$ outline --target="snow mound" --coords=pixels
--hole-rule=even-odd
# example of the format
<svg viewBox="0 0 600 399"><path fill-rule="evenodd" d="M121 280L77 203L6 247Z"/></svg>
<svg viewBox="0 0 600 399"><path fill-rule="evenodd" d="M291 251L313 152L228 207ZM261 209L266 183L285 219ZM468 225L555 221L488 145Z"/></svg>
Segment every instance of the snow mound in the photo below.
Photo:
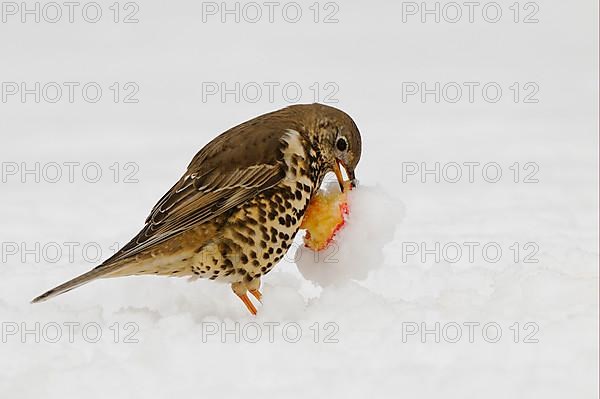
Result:
<svg viewBox="0 0 600 399"><path fill-rule="evenodd" d="M365 186L361 185L349 192L348 199L350 213L343 228L336 233L333 241L324 250L316 252L304 246L297 249L294 258L300 272L305 278L321 286L340 285L352 280L365 280L371 271L378 269L384 264L384 246L393 241L396 228L401 222L405 213L403 203L394 197L381 186ZM327 189L336 183L330 183L324 188Z"/></svg>

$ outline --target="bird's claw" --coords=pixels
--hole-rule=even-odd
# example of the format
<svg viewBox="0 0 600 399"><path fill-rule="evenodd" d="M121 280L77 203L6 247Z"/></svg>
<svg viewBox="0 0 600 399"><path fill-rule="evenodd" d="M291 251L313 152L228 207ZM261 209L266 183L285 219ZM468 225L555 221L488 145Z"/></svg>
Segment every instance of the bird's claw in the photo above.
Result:
<svg viewBox="0 0 600 399"><path fill-rule="evenodd" d="M257 310L251 301L248 297L247 294L242 294L244 295L238 295L238 296L242 301L244 303L248 310L252 315L256 315L257 314Z"/></svg>

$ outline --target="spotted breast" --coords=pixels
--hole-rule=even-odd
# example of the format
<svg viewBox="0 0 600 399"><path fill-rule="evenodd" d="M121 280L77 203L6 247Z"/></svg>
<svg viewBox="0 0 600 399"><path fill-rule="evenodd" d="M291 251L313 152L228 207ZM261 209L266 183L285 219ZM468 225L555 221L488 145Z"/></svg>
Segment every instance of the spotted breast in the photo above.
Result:
<svg viewBox="0 0 600 399"><path fill-rule="evenodd" d="M319 167L317 153L308 140L295 130L287 130L281 138L281 145L279 149L283 161L285 177L275 186L261 193L230 213L223 222L222 232L221 236L204 245L190 261L190 272L197 276L239 284L251 288L260 284L260 277L268 273L281 259L290 247L298 230L312 194L318 187L323 176Z"/></svg>

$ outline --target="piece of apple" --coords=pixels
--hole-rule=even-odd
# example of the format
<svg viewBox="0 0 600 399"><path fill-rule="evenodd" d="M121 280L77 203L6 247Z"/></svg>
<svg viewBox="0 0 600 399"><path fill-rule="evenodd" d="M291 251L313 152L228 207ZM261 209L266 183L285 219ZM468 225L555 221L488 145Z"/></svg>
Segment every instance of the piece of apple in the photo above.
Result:
<svg viewBox="0 0 600 399"><path fill-rule="evenodd" d="M305 245L313 250L318 251L325 249L332 241L337 231L341 229L345 223L346 218L349 214L349 210L347 198L347 193L350 189L350 183L346 182L343 193L337 189L327 190L319 190L312 199L306 211L300 229L306 229L304 240Z"/></svg>

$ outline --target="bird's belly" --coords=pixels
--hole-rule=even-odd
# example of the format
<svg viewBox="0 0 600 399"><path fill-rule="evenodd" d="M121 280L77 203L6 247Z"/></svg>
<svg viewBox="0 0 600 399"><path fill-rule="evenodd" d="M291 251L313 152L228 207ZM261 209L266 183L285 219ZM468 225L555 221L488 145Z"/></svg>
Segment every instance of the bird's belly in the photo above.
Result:
<svg viewBox="0 0 600 399"><path fill-rule="evenodd" d="M277 186L260 194L240 207L228 217L217 237L194 256L190 271L198 277L227 282L250 281L268 273L284 256L291 246L309 202L313 187L309 180L305 182L284 180Z"/></svg>

